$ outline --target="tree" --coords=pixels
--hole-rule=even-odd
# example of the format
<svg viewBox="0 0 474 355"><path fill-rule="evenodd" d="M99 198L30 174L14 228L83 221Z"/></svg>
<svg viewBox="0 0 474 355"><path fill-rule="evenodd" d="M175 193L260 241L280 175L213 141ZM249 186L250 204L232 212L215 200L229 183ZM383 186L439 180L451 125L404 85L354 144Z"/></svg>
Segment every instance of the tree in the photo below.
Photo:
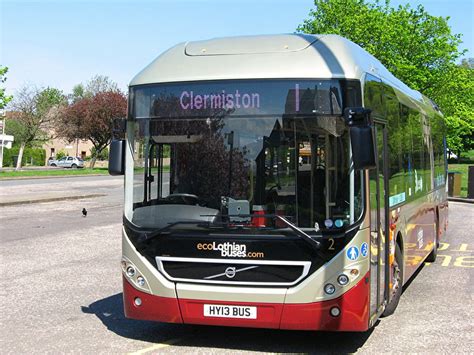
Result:
<svg viewBox="0 0 474 355"><path fill-rule="evenodd" d="M457 47L461 41L460 35L452 34L446 18L430 16L420 4L416 9L411 8L409 4L401 5L396 9L392 8L389 1L383 3L379 0L368 2L364 0L315 0L315 10L310 11L310 18L298 27L298 31L318 34L333 33L341 35L358 44L378 59L397 77L411 87L428 95L446 69L450 69L462 54Z"/></svg>
<svg viewBox="0 0 474 355"><path fill-rule="evenodd" d="M90 140L94 147L96 154L92 157L91 164L91 168L93 168L98 155L107 147L110 142L111 138L112 125L115 118L122 118L126 116L127 101L125 95L119 92L99 92L91 97L85 97L76 101L64 110L58 125L57 130L60 135L71 141L78 138Z"/></svg>
<svg viewBox="0 0 474 355"><path fill-rule="evenodd" d="M463 59L462 60L460 66L466 68L470 69L474 69L474 58L465 58Z"/></svg>
<svg viewBox="0 0 474 355"><path fill-rule="evenodd" d="M440 87L436 88L437 104L441 107L445 118L447 129L447 145L452 151L456 152L458 157L461 157L461 153L474 148L474 68L462 64L454 67L450 71L446 73L446 79L440 83Z"/></svg>
<svg viewBox="0 0 474 355"><path fill-rule="evenodd" d="M320 34L333 33L341 35L358 44L382 62L395 76L414 89L418 90L435 101L445 115L448 128L448 142L453 150L466 149L473 134L472 125L473 116L472 105L473 86L472 69L472 60L464 61L461 69L455 64L463 53L457 49L461 41L461 34L452 34L448 22L449 18L438 17L428 14L421 5L414 9L409 4L392 8L388 0L383 3L379 0L371 2L364 0L314 0L315 8L310 11L310 15L297 30L301 32Z"/></svg>
<svg viewBox="0 0 474 355"><path fill-rule="evenodd" d="M118 85L114 82L108 77L103 75L95 75L88 81L84 84L81 83L74 86L70 98L72 102L76 102L84 98L90 98L97 94L101 92L120 92Z"/></svg>
<svg viewBox="0 0 474 355"><path fill-rule="evenodd" d="M53 121L59 117L62 108L66 103L66 99L61 90L53 88L39 89L35 87L25 86L15 94L15 98L12 102L11 107L14 112L14 119L17 120L21 127L15 137L15 141L20 144L16 169L21 169L23 154L25 147L30 145L35 142L42 142L46 141L50 138L48 132L51 131Z"/></svg>
<svg viewBox="0 0 474 355"><path fill-rule="evenodd" d="M0 88L0 109L4 109L9 102L11 101L12 97L13 96L9 96L5 95L5 88L1 87ZM8 71L8 68L0 65L0 83L4 83L5 82L7 78L5 76Z"/></svg>

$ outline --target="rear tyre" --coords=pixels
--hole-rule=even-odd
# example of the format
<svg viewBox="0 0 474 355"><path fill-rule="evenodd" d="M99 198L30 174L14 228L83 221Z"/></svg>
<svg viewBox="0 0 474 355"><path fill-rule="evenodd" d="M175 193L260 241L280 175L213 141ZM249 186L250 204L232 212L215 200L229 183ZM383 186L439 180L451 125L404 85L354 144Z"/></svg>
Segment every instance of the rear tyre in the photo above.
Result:
<svg viewBox="0 0 474 355"><path fill-rule="evenodd" d="M382 315L385 317L393 314L397 307L402 293L403 273L403 257L402 253L398 244L396 244L395 257L394 261L392 265L392 275L393 275L390 301L386 307Z"/></svg>
<svg viewBox="0 0 474 355"><path fill-rule="evenodd" d="M76 164L72 164L71 167L73 169L77 169L77 165Z"/></svg>
<svg viewBox="0 0 474 355"><path fill-rule="evenodd" d="M54 164L51 164L52 167L56 167L57 165L53 163Z"/></svg>

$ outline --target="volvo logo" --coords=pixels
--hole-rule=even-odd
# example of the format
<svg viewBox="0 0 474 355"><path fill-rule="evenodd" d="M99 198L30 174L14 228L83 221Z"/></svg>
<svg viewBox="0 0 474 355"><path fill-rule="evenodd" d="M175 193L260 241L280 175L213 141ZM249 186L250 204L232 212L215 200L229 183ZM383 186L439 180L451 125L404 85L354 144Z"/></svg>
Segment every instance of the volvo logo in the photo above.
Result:
<svg viewBox="0 0 474 355"><path fill-rule="evenodd" d="M225 272L225 276L227 276L227 278L231 278L235 277L236 272L236 268L234 267L229 267L227 268L226 268Z"/></svg>
<svg viewBox="0 0 474 355"><path fill-rule="evenodd" d="M227 267L224 272L225 273L221 273L205 277L204 279L213 279L225 276L230 279L234 278L237 273L257 268L259 267L255 264L254 266L250 266L238 269L235 267Z"/></svg>

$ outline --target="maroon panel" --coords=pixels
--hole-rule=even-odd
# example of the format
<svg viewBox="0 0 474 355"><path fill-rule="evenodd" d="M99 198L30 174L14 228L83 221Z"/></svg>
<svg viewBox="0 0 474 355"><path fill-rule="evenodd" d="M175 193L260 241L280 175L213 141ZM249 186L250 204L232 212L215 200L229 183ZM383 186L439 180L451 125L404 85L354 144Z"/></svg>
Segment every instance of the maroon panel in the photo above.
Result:
<svg viewBox="0 0 474 355"><path fill-rule="evenodd" d="M327 301L305 304L285 304L283 311L280 328L282 329L315 330L348 331L365 331L368 329L369 313L369 273L367 273L358 284L340 297L336 299ZM341 311L340 316L334 317L330 315L330 309L337 306Z"/></svg>
<svg viewBox="0 0 474 355"><path fill-rule="evenodd" d="M145 293L136 289L123 277L123 293L124 311L127 318L165 322L170 323L183 323L182 320L177 299L175 298L161 297ZM135 305L134 301L138 296L143 303L139 306Z"/></svg>
<svg viewBox="0 0 474 355"><path fill-rule="evenodd" d="M208 300L178 299L155 296L137 290L124 278L124 303L125 313L128 318L166 322L212 325L244 327L304 330L360 331L368 330L369 306L369 272L359 283L339 298L327 301L303 304L290 304L218 301ZM214 317L204 317L204 304L221 305L252 306L257 307L257 319L228 318ZM339 317L330 316L330 309L336 306L342 311ZM136 306L133 300L139 296L142 301L142 306Z"/></svg>

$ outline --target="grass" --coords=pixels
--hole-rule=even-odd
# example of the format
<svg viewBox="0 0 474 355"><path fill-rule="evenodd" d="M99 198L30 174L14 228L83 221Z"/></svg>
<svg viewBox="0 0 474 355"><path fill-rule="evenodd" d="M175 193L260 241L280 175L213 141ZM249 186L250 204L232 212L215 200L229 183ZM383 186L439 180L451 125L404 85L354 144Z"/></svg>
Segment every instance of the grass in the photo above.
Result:
<svg viewBox="0 0 474 355"><path fill-rule="evenodd" d="M95 175L108 175L108 168L101 167L103 168L96 168L92 169L88 168L74 169L66 169L62 168L43 170L35 169L29 170L11 171L13 170L5 171L0 171L0 180L4 179L8 179L18 177L22 177L26 178L31 177L37 177L72 176ZM135 168L135 173L144 173L144 168ZM163 169L164 172L170 172L169 166L164 166ZM156 169L153 169L153 174L156 174Z"/></svg>
<svg viewBox="0 0 474 355"><path fill-rule="evenodd" d="M88 175L108 175L108 168L96 168L92 169L88 168L83 168L81 169L62 169L40 170L31 170L9 171L0 171L0 180L5 178L24 177L37 177L60 176L65 176Z"/></svg>
<svg viewBox="0 0 474 355"><path fill-rule="evenodd" d="M474 165L474 150L468 150L470 151L463 152L460 157L459 162L451 161L448 165L448 171L455 171L461 173L461 192L460 197L467 197L467 192L468 174L469 166Z"/></svg>

